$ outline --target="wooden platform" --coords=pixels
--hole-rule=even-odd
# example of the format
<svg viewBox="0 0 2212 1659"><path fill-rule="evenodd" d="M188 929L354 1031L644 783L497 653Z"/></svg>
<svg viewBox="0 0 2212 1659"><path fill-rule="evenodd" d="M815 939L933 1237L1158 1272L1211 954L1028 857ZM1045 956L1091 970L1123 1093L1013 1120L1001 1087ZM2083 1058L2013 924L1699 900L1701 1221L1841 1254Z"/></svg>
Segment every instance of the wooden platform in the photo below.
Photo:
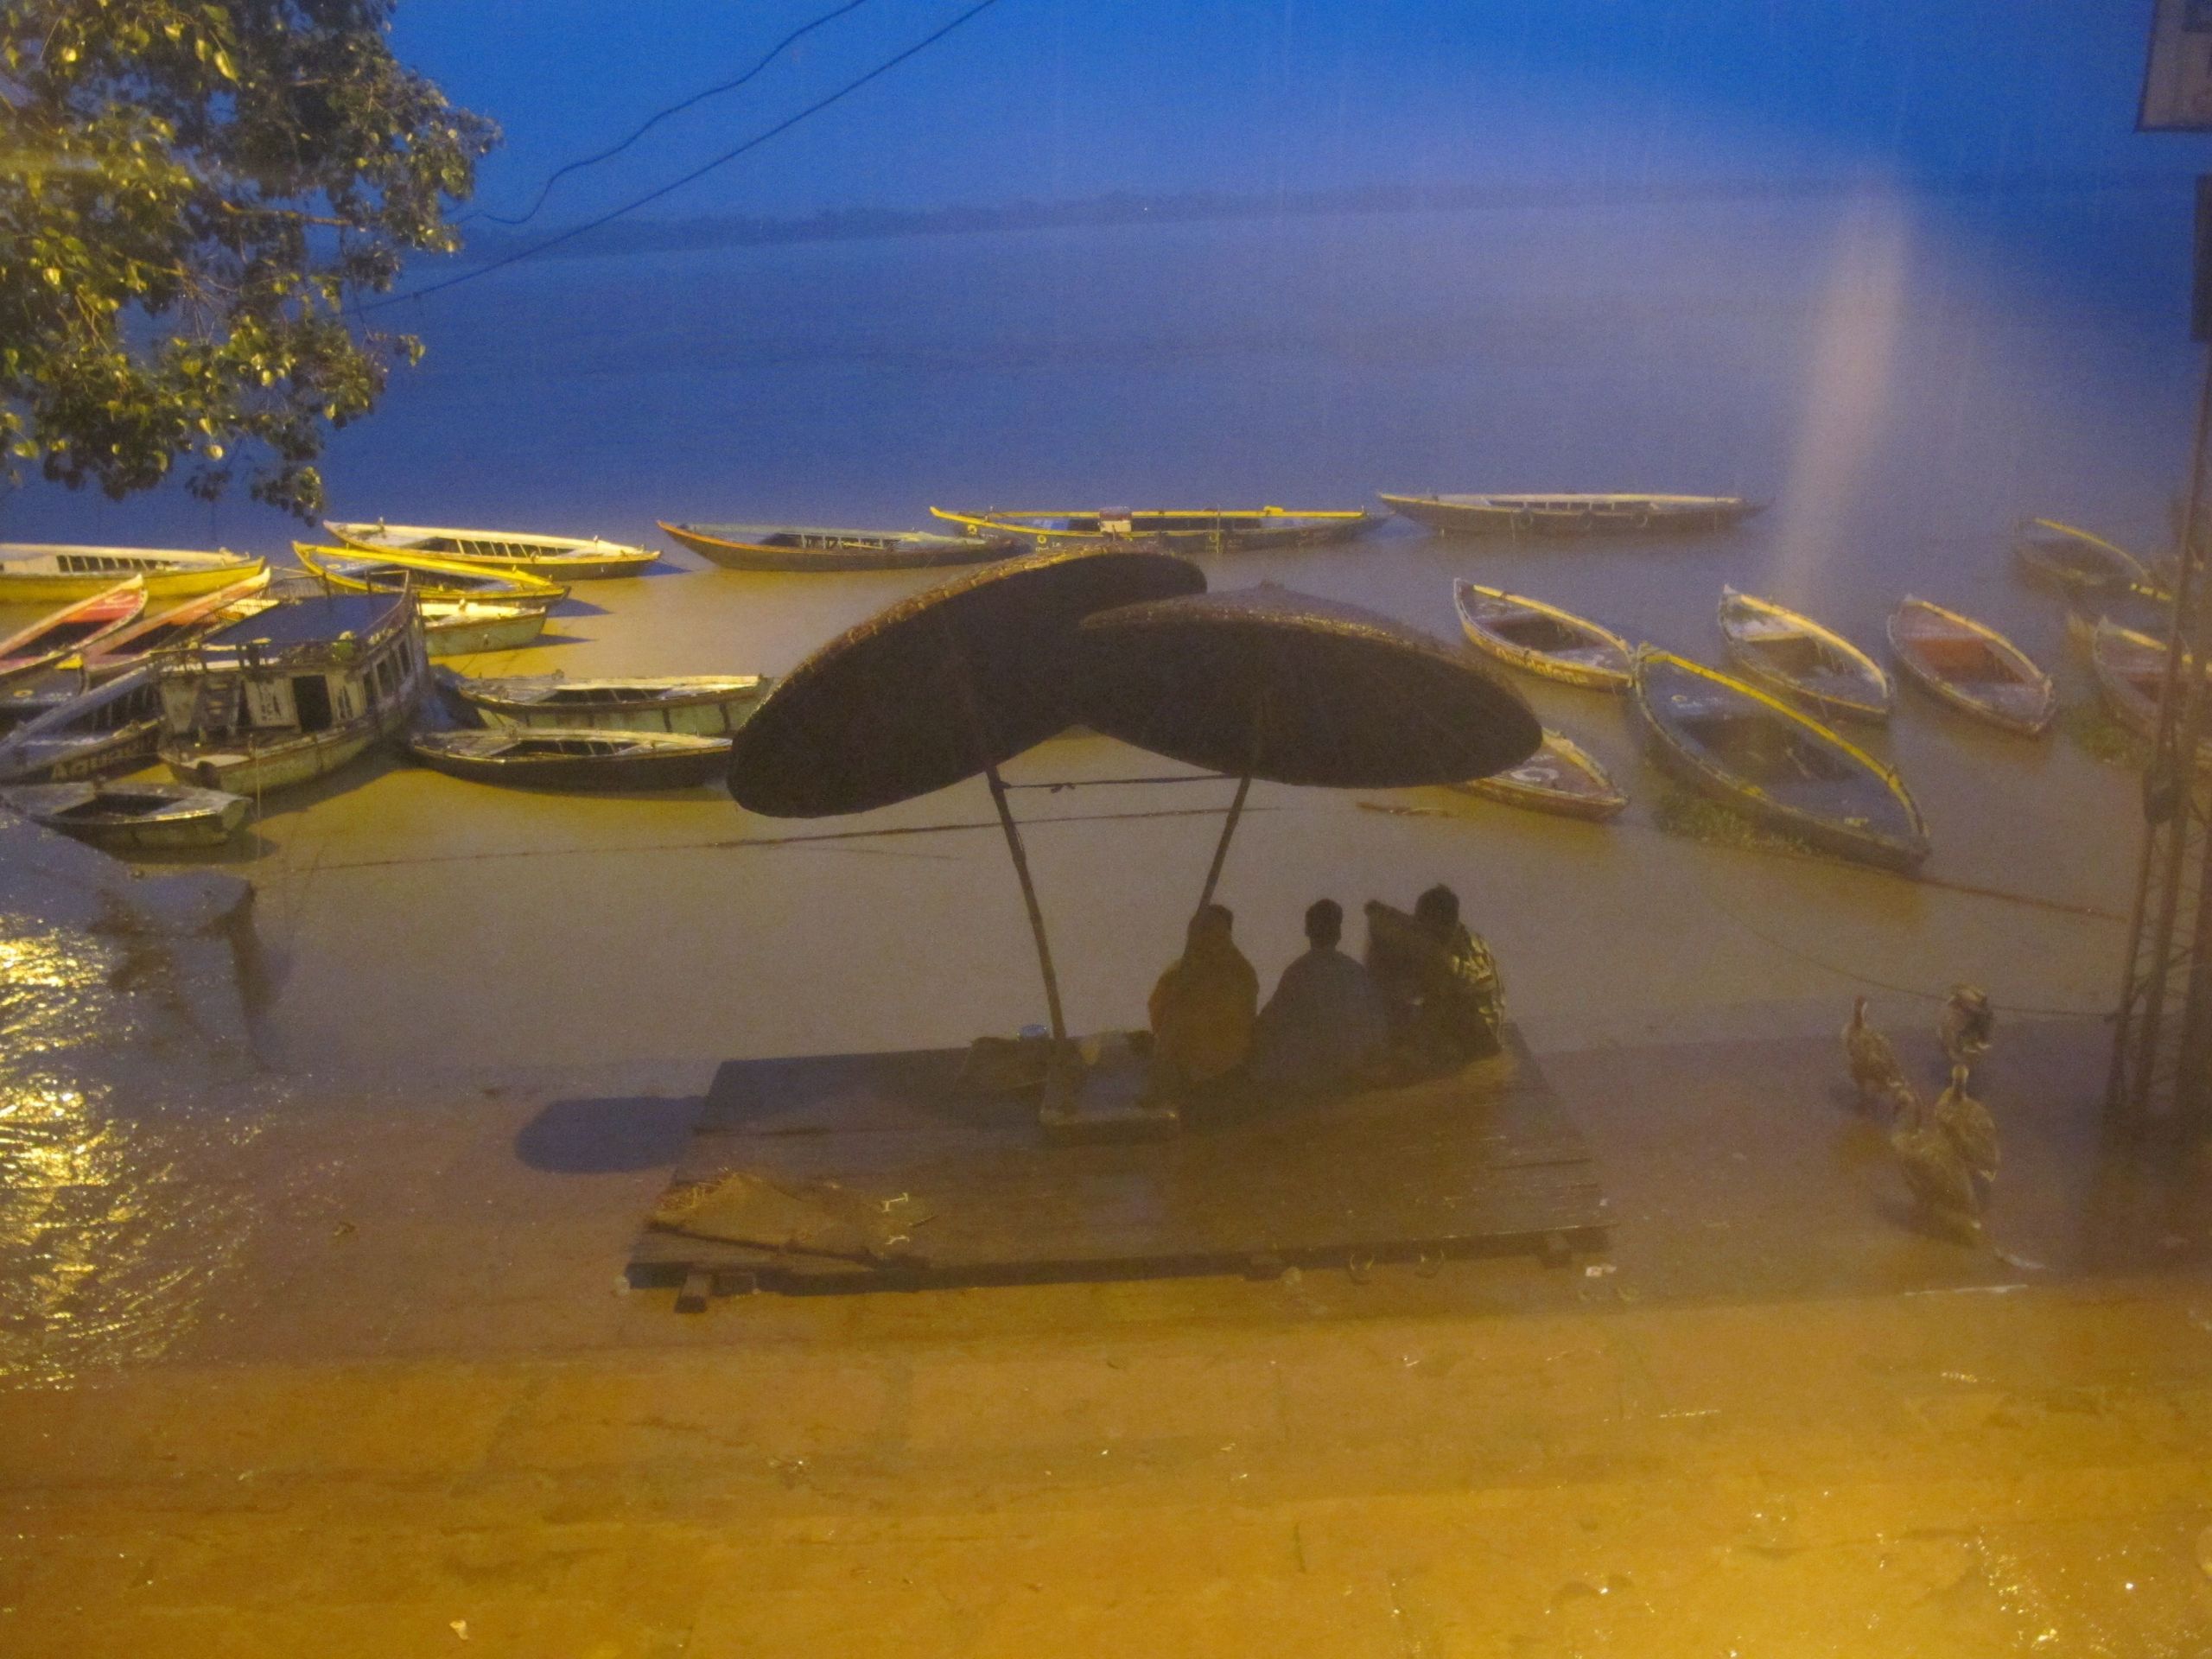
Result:
<svg viewBox="0 0 2212 1659"><path fill-rule="evenodd" d="M1231 1122L1189 1123L1172 1140L1055 1146L1039 1127L1033 1099L977 1097L961 1090L957 1049L724 1063L713 1083L688 1153L628 1264L632 1287L683 1287L678 1306L696 1309L709 1295L752 1290L846 1290L1126 1277L1222 1271L1277 1273L1292 1264L1347 1266L1377 1258L1529 1252L1555 1259L1601 1243L1607 1219L1592 1158L1515 1032L1506 1054L1446 1078L1346 1097L1286 1103Z"/></svg>

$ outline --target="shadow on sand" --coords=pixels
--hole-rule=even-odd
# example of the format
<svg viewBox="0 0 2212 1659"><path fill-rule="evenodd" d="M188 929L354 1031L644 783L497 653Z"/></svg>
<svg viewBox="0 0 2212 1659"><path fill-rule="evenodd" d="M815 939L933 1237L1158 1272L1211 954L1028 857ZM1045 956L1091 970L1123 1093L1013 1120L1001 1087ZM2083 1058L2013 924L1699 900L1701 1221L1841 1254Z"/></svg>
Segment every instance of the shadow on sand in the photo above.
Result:
<svg viewBox="0 0 2212 1659"><path fill-rule="evenodd" d="M549 1173L568 1174L611 1173L672 1166L682 1155L703 1103L700 1097L640 1096L607 1099L569 1099L550 1102L516 1133L516 1155L528 1167Z"/></svg>

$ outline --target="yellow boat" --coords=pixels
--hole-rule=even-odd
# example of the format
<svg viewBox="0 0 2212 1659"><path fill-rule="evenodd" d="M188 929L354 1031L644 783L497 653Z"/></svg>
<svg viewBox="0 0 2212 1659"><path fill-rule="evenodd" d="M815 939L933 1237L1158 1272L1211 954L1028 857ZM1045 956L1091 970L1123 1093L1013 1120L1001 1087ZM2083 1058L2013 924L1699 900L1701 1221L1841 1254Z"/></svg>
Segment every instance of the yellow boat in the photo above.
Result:
<svg viewBox="0 0 2212 1659"><path fill-rule="evenodd" d="M0 605L56 605L92 597L134 575L142 578L148 600L182 600L222 588L266 571L265 559L232 552L70 544L0 543Z"/></svg>
<svg viewBox="0 0 2212 1659"><path fill-rule="evenodd" d="M1179 550L1248 549L1317 544L1353 539L1380 521L1382 515L1365 510L1300 511L1268 506L1251 509L1104 510L1088 512L988 512L969 514L931 506L931 515L981 535L1025 537L1041 549L1070 540L1160 539Z"/></svg>
<svg viewBox="0 0 2212 1659"><path fill-rule="evenodd" d="M359 592L382 593L411 592L419 597L438 599L561 598L569 592L566 587L521 571L495 570L484 566L414 556L295 543L294 550L302 568L335 588Z"/></svg>

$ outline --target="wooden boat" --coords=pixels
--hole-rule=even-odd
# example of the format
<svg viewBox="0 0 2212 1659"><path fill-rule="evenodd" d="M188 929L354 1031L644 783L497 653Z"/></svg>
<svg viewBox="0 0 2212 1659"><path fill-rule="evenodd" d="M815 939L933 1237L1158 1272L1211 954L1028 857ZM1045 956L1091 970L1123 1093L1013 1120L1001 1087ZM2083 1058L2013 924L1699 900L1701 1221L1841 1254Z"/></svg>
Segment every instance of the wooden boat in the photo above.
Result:
<svg viewBox="0 0 2212 1659"><path fill-rule="evenodd" d="M1838 632L1778 604L1724 587L1718 618L1732 661L1752 678L1778 690L1803 698L1830 715L1879 721L1890 718L1893 693L1887 674L1872 658Z"/></svg>
<svg viewBox="0 0 2212 1659"><path fill-rule="evenodd" d="M438 659L518 649L529 645L543 635L554 600L547 597L469 600L417 599L429 657Z"/></svg>
<svg viewBox="0 0 2212 1659"><path fill-rule="evenodd" d="M295 552L302 568L334 587L354 592L388 594L409 593L420 597L443 599L541 597L554 601L566 595L566 588L526 573L499 571L452 562L402 555L373 555L295 542Z"/></svg>
<svg viewBox="0 0 2212 1659"><path fill-rule="evenodd" d="M430 557L442 562L530 574L556 582L635 575L660 560L658 551L604 540L522 532L326 521L323 527L349 548L373 554Z"/></svg>
<svg viewBox="0 0 2212 1659"><path fill-rule="evenodd" d="M89 678L100 681L145 664L157 652L175 647L238 616L244 605L257 597L267 588L270 575L264 567L246 578L154 612L149 610L81 653L81 671Z"/></svg>
<svg viewBox="0 0 2212 1659"><path fill-rule="evenodd" d="M1900 870L1916 868L1929 851L1925 825L1915 802L1897 774L1833 730L1758 687L1648 645L1637 652L1634 696L1654 753L1662 766L1704 794L1780 830L1842 855Z"/></svg>
<svg viewBox="0 0 2212 1659"><path fill-rule="evenodd" d="M665 732L721 736L735 732L756 709L768 683L759 676L700 677L622 679L569 679L557 674L501 679L444 676L452 691L479 713L486 725L496 728L545 728Z"/></svg>
<svg viewBox="0 0 2212 1659"><path fill-rule="evenodd" d="M144 608L145 593L142 577L132 576L87 598L70 603L0 641L0 683L26 677L85 651L130 623Z"/></svg>
<svg viewBox="0 0 2212 1659"><path fill-rule="evenodd" d="M1513 534L1560 536L1715 531L1730 528L1764 509L1744 497L1620 493L1566 493L1542 494L1379 494L1379 498L1394 512L1441 533L1465 535Z"/></svg>
<svg viewBox="0 0 2212 1659"><path fill-rule="evenodd" d="M1626 691L1631 677L1631 648L1624 638L1598 624L1540 601L1459 579L1454 585L1455 604L1466 637L1475 646L1517 668L1569 683L1610 691Z"/></svg>
<svg viewBox="0 0 2212 1659"><path fill-rule="evenodd" d="M1892 649L1904 671L1928 690L1958 710L2023 735L2040 735L2050 729L2058 709L2054 682L2024 652L1990 626L1944 607L1907 595L1891 613L1886 627Z"/></svg>
<svg viewBox="0 0 2212 1659"><path fill-rule="evenodd" d="M262 557L230 552L42 543L0 543L0 605L56 604L92 597L133 576L140 579L149 600L175 600L229 586L267 568Z"/></svg>
<svg viewBox="0 0 2212 1659"><path fill-rule="evenodd" d="M157 668L165 726L159 756L180 780L257 796L302 784L335 771L408 724L429 681L425 647L412 601L408 596L338 593L294 599L204 637L184 651L168 654Z"/></svg>
<svg viewBox="0 0 2212 1659"><path fill-rule="evenodd" d="M236 833L251 813L251 803L244 797L193 786L155 782L106 785L79 782L23 785L0 789L0 804L46 827L104 847L120 849L205 848L220 845Z"/></svg>
<svg viewBox="0 0 2212 1659"><path fill-rule="evenodd" d="M418 760L441 772L476 781L554 790L581 791L675 790L718 782L728 771L730 739L682 734L551 728L463 729L416 732L409 744Z"/></svg>
<svg viewBox="0 0 2212 1659"><path fill-rule="evenodd" d="M2024 522L2016 529L2012 550L2018 567L2031 580L2078 594L2153 587L2150 574L2139 560L2107 540L2080 528L2054 519L2035 518Z"/></svg>
<svg viewBox="0 0 2212 1659"><path fill-rule="evenodd" d="M87 779L134 768L153 759L162 728L162 706L153 669L143 665L58 701L0 737L0 779L27 782Z"/></svg>
<svg viewBox="0 0 2212 1659"><path fill-rule="evenodd" d="M2106 620L2098 624L2094 633L2091 658L2094 676L2102 701L2116 720L2146 741L2155 741L2164 685L2169 645ZM2197 766L2200 771L2212 770L2212 733L2199 738Z"/></svg>
<svg viewBox="0 0 2212 1659"><path fill-rule="evenodd" d="M2173 606L2163 594L2140 588L2071 593L2068 596L2065 630L2068 645L2086 660L2090 657L2099 622L2108 620L2123 632L2141 636L2163 645L2172 630Z"/></svg>
<svg viewBox="0 0 2212 1659"><path fill-rule="evenodd" d="M677 524L659 521L659 528L677 543L722 568L760 571L848 571L944 567L988 562L1027 551L1028 542L1008 536L938 533L769 524Z"/></svg>
<svg viewBox="0 0 2212 1659"><path fill-rule="evenodd" d="M1628 805L1628 798L1598 761L1565 735L1548 729L1535 753L1511 770L1452 786L1463 792L1525 808L1592 820L1611 819Z"/></svg>
<svg viewBox="0 0 2212 1659"><path fill-rule="evenodd" d="M1292 511L1273 506L1232 510L1107 510L1086 512L959 512L932 506L931 514L979 535L1014 537L1041 549L1071 541L1129 538L1159 540L1175 550L1232 550L1330 543L1356 538L1380 521L1381 516L1365 510Z"/></svg>

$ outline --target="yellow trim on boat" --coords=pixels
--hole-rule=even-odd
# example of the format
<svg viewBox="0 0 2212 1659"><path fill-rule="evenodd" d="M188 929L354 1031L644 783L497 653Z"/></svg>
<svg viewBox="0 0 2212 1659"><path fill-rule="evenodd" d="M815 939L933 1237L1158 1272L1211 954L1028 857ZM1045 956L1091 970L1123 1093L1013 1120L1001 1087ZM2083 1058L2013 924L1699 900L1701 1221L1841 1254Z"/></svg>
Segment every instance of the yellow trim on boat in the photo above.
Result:
<svg viewBox="0 0 2212 1659"><path fill-rule="evenodd" d="M323 561L328 557L391 565L430 575L467 578L466 587L447 588L426 582L420 590L427 596L478 599L556 598L566 595L567 588L530 572L381 550L294 542L294 552L308 572L340 588L357 592L388 592L330 568ZM504 591L488 590L482 585L489 582L512 585Z"/></svg>

